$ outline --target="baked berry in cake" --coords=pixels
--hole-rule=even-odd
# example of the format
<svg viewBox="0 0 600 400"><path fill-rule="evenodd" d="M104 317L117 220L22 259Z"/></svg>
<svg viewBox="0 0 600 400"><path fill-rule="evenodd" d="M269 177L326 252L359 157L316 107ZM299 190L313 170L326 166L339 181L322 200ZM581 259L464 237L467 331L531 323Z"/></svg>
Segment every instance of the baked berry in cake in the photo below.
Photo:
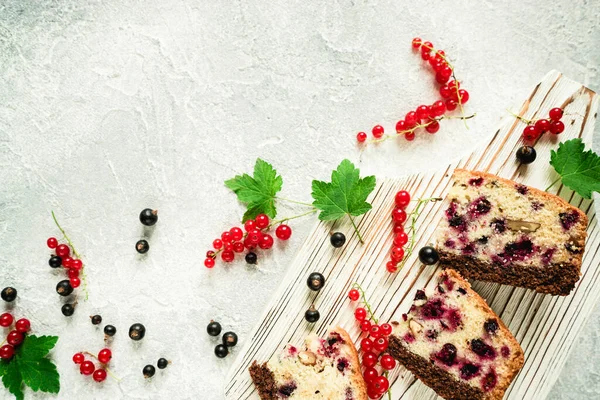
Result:
<svg viewBox="0 0 600 400"><path fill-rule="evenodd" d="M586 239L587 217L583 212L557 196L486 173L458 169L453 173L454 183L448 195L448 206L439 229L437 243L441 266L456 269L465 277L534 289L539 292L566 296L574 287L580 276L580 268Z"/></svg>
<svg viewBox="0 0 600 400"><path fill-rule="evenodd" d="M357 352L346 331L341 328L337 327L330 330L324 338L320 338L315 335L311 335L306 338L304 346L300 348L288 344L281 353L277 354L267 362L260 364L255 360L248 370L262 400L291 399L358 400L367 400L366 387L360 368Z"/></svg>
<svg viewBox="0 0 600 400"><path fill-rule="evenodd" d="M389 339L389 353L418 378L446 399L491 400L502 399L505 391L523 364L524 358L521 347L497 315L491 310L487 304L455 270L448 269L439 273L436 278L436 286L430 291L417 290L413 304L407 314L403 314L401 322L392 323L394 330Z"/></svg>

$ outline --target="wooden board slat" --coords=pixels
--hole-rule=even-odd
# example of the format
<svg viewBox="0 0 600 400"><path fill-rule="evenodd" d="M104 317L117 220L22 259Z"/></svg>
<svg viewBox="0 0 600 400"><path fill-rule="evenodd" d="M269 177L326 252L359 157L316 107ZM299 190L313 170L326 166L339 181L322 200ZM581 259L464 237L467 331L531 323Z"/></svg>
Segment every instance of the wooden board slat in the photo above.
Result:
<svg viewBox="0 0 600 400"><path fill-rule="evenodd" d="M395 274L388 274L384 267L393 238L390 214L393 207L394 195L400 189L407 189L414 198L445 196L450 186L450 176L455 168L479 169L543 189L556 177L549 165L550 150L559 142L580 136L590 145L599 99L594 92L552 70L531 92L519 111L525 118L534 119L547 114L550 108L561 104L565 110L565 132L557 138L546 135L536 146L538 158L531 166L519 166L513 154L521 144L521 134L524 124L513 117L507 117L485 147L460 160L437 171L422 173L403 178L380 181L370 199L373 209L357 222L365 238L365 245L359 243L349 223L343 223L335 229L345 232L349 240L342 249L334 249L329 245L330 223L319 222L311 232L230 370L225 389L227 399L258 399L247 369L253 360L266 361L288 343L300 344L308 333L313 331L322 336L330 325L341 325L358 343L360 331L353 317L354 305L348 301L346 295L353 282L359 282L366 292L376 314L383 321L398 319L409 308L415 290L428 285L436 271L436 267L426 267L419 263L416 253L411 256L403 269ZM476 281L473 286L502 318L520 342L525 352L525 365L507 392L506 399L541 399L545 398L559 374L577 334L589 316L600 295L600 232L592 201L583 199L566 188L557 186L557 193L586 212L590 221L588 229L589 236L583 260L582 277L573 292L568 297L555 297L536 293L530 290ZM402 367L397 367L390 375L393 399L434 399L437 395ZM444 203L427 204L416 225L417 249L432 242L434 231L443 214ZM305 282L307 275L317 270L325 275L328 284L317 294L307 290ZM303 313L313 302L323 317L314 326L304 321Z"/></svg>

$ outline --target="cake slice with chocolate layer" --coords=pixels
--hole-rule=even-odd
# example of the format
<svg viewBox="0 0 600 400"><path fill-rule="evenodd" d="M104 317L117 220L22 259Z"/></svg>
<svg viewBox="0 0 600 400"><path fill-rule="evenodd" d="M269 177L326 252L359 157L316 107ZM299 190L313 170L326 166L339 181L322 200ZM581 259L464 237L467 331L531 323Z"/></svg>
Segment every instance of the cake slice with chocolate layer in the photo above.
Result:
<svg viewBox="0 0 600 400"><path fill-rule="evenodd" d="M357 352L346 331L341 328L337 327L329 330L325 338L320 338L315 335L311 335L306 338L304 346L300 348L288 344L281 353L277 354L267 362L260 364L255 360L248 370L262 400L295 399L350 400L367 400L366 386L361 373Z"/></svg>
<svg viewBox="0 0 600 400"><path fill-rule="evenodd" d="M437 235L437 246L442 267L456 269L466 278L495 282L534 289L538 292L559 295L568 295L580 277L580 270L586 237L587 217L583 212L557 196L486 173L458 169L453 173L454 183L448 195L449 203Z"/></svg>
<svg viewBox="0 0 600 400"><path fill-rule="evenodd" d="M514 377L524 364L523 351L516 340L500 319L485 302L456 271L449 269L438 273L436 287L427 293L422 290L417 290L413 304L407 314L403 314L401 323L393 323L394 329L389 339L389 353L428 386L445 399L470 400L500 400Z"/></svg>

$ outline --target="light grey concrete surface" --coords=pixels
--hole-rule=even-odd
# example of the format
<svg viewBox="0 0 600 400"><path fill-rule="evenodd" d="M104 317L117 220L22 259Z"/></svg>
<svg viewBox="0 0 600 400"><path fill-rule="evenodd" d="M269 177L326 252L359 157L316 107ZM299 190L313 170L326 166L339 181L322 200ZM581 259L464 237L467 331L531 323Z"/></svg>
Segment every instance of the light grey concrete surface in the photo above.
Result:
<svg viewBox="0 0 600 400"><path fill-rule="evenodd" d="M214 340L204 333L209 319L219 320L226 330L235 330L243 342L313 223L310 219L293 222L293 239L262 257L259 269L249 268L241 261L209 271L202 266L203 255L214 238L241 218L242 208L221 182L237 173L249 170L258 155L273 163L284 178L283 196L309 201L311 178L325 178L344 156L360 163L361 168L382 178L432 168L469 151L492 133L507 106L518 104L531 86L554 68L598 91L600 87L599 1L491 1L413 2L387 0L287 1L150 0L144 1L3 0L0 4L0 286L15 285L20 293L14 313L31 317L34 332L61 336L53 354L61 374L60 399L222 399L224 378L236 352L222 361L213 355ZM460 123L443 124L438 134L419 137L413 143L391 141L359 153L353 137L379 122L392 131L396 120L417 105L436 99L432 76L409 47L412 36L421 36L447 51L471 97L466 111L478 113L467 132ZM68 320L60 314L61 301L53 290L60 275L47 267L46 237L58 234L49 216L54 209L88 265L89 301L80 301L75 315ZM596 307L552 393L551 399L592 399L600 397L600 311ZM99 351L103 345L102 332L90 324L88 316L97 311L117 327L111 367L122 381L108 380L100 385L80 375L70 359L79 350ZM150 240L149 256L139 257L132 247L143 232L136 216L143 207L158 207L161 216ZM142 379L141 368L164 355L174 363L151 380ZM140 321L147 325L147 337L135 346L125 335L129 324ZM281 215L290 215L301 208L281 208ZM27 398L47 398L27 390ZM0 399L9 397L0 387Z"/></svg>

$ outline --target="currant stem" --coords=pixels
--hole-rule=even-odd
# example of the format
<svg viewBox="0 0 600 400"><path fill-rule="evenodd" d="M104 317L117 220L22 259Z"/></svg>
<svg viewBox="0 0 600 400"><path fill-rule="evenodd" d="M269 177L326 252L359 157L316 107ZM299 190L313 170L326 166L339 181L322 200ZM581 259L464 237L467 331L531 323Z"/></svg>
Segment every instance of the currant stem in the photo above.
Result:
<svg viewBox="0 0 600 400"><path fill-rule="evenodd" d="M315 208L311 210L302 214L301 214L294 216L285 218L278 220L272 221L266 229L270 229L273 226L294 219L300 218L319 211Z"/></svg>
<svg viewBox="0 0 600 400"><path fill-rule="evenodd" d="M103 365L103 369L105 369L108 374L109 375L118 382L119 382L122 380L119 378L114 374L111 371L104 363ZM90 356L97 360L98 360L97 356L94 354L88 351L83 351L82 353Z"/></svg>
<svg viewBox="0 0 600 400"><path fill-rule="evenodd" d="M527 119L515 113L509 109L506 110L516 118L521 121L524 122L529 125L535 122L532 120Z"/></svg>
<svg viewBox="0 0 600 400"><path fill-rule="evenodd" d="M387 392L388 398L388 400L391 400L392 399L391 394L391 388L388 388ZM385 370L387 371L384 371L382 375L384 375L387 379L389 375L389 371Z"/></svg>
<svg viewBox="0 0 600 400"><path fill-rule="evenodd" d="M348 214L350 220L354 229L361 244L364 244L364 241L358 229L358 228L355 223L354 220L350 214Z"/></svg>
<svg viewBox="0 0 600 400"><path fill-rule="evenodd" d="M411 222L410 231L411 235L409 244L406 250L405 256L401 262L397 264L398 269L402 269L406 263L408 259L414 250L414 248L416 241L416 222L418 218L422 212L421 207L425 204L429 202L435 202L442 201L444 198L436 197L431 197L433 198L418 199L417 204L415 208L412 212L407 215L411 215Z"/></svg>
<svg viewBox="0 0 600 400"><path fill-rule="evenodd" d="M354 283L353 283L352 287L360 291L361 295L361 303L366 307L367 311L369 314L369 319L374 321L377 325L378 324L378 320L374 315L371 308L370 304L367 302L365 293L361 286L356 282Z"/></svg>
<svg viewBox="0 0 600 400"><path fill-rule="evenodd" d="M82 260L80 255L75 248L72 242L66 233L57 220L54 211L51 211L52 216L54 221L56 225L63 235L63 237L67 242L77 259ZM82 278L83 286L83 290L85 294L85 301L89 300L88 299L89 295L87 288L87 277L85 273L85 265L83 264L81 269L80 274Z"/></svg>
<svg viewBox="0 0 600 400"><path fill-rule="evenodd" d="M475 113L468 116L460 115L462 116L443 116L431 118L429 122L417 124L417 125L410 129L405 130L396 132L396 135L385 135L381 138L377 139L372 139L369 143L379 143L393 138L397 138L407 134L415 131L421 128L425 128L435 121L440 121L446 119L460 119L465 120L473 118L477 115Z"/></svg>
<svg viewBox="0 0 600 400"><path fill-rule="evenodd" d="M302 205L313 208L315 208L313 204L308 203L294 200L281 197L274 197L275 199L292 203Z"/></svg>
<svg viewBox="0 0 600 400"><path fill-rule="evenodd" d="M546 192L550 189L563 178L559 176L556 180L551 183L545 190Z"/></svg>

